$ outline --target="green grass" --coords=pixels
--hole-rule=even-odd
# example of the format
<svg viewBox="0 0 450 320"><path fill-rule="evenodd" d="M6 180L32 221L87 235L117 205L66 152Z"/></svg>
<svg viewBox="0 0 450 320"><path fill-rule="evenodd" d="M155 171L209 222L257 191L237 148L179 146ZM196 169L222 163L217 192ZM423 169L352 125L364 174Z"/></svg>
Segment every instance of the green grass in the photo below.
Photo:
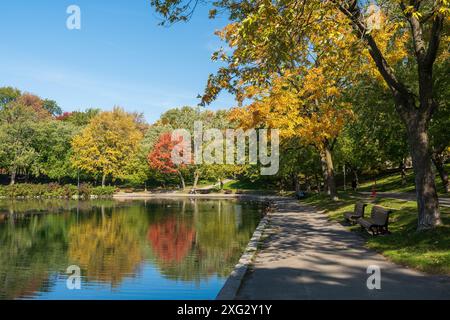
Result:
<svg viewBox="0 0 450 320"><path fill-rule="evenodd" d="M378 177L376 181L376 190L380 192L412 192L415 190L414 179L414 175L412 171L408 170L406 177L406 183L402 184L401 174L396 174ZM374 184L374 180L366 181L360 184L358 188L359 191L371 191Z"/></svg>
<svg viewBox="0 0 450 320"><path fill-rule="evenodd" d="M423 271L428 273L439 274L450 274L450 208L441 208L441 212L444 225L439 227L435 230L425 231L420 233L416 231L417 221L417 206L415 202L392 199L378 198L370 203L365 197L365 202L369 204L365 212L370 213L371 208L374 204L395 210L390 217L390 223L389 227L392 234L385 236L372 237L368 233L361 230L359 226L353 226L349 227L350 230L361 234L366 240L367 246L377 251L395 263ZM354 203L362 198L354 193L340 193L340 201L333 201L324 195L319 195L311 196L303 201L326 211L331 220L339 221L343 221L343 212L349 211L353 211Z"/></svg>
<svg viewBox="0 0 450 320"><path fill-rule="evenodd" d="M375 188L379 192L414 192L415 190L414 174L412 169L408 169L406 176L406 183L402 185L402 179L400 173L382 175L377 177L376 182L377 187ZM374 184L374 178L363 181L359 186L358 189L360 191L371 191ZM442 195L444 190L443 188L442 181L437 173L435 179L438 192ZM450 164L445 165L447 172L450 172Z"/></svg>
<svg viewBox="0 0 450 320"><path fill-rule="evenodd" d="M267 190L266 186L262 185L258 183L253 183L249 181L243 181L233 180L224 184L223 189L226 190L230 190L234 191L241 190Z"/></svg>

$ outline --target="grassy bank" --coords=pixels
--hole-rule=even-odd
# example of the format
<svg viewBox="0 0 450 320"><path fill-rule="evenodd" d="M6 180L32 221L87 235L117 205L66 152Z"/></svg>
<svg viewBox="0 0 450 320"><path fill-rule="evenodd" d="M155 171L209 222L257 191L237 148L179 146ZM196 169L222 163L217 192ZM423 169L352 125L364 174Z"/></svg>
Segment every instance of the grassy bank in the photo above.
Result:
<svg viewBox="0 0 450 320"><path fill-rule="evenodd" d="M385 236L372 237L358 226L349 226L350 230L360 233L367 241L367 246L379 252L392 261L399 264L417 269L425 272L439 274L450 274L450 208L441 208L442 218L445 226L438 227L436 230L421 232L421 233L416 232L417 220L417 206L415 202L411 201L404 201L393 199L387 199L377 198L376 200L364 198L355 193L340 193L340 200L336 202L331 200L326 195L315 195L308 198L303 201L327 212L331 220L342 222L343 212L349 211L353 211L354 203L360 199L370 204L365 212L370 212L371 208L374 204L393 209L394 211L390 218L390 227L391 235Z"/></svg>
<svg viewBox="0 0 450 320"><path fill-rule="evenodd" d="M88 184L83 184L79 187L72 185L62 185L55 183L48 184L19 184L4 186L0 186L0 198L19 198L26 199L43 198L47 199L54 198L61 198L65 199L76 198L102 197L100 198L112 197L117 188L113 187L94 187Z"/></svg>
<svg viewBox="0 0 450 320"><path fill-rule="evenodd" d="M231 180L224 184L223 190L233 193L245 193L268 194L283 194L283 192L277 190L273 187L268 185L261 184L261 182L253 182L247 181Z"/></svg>
<svg viewBox="0 0 450 320"><path fill-rule="evenodd" d="M371 191L375 181L376 181L376 190L380 192L414 192L415 190L414 174L412 169L408 169L406 174L404 182L400 173L388 173L380 175L376 178L366 179L368 180L362 180L358 188L359 191ZM439 194L444 194L444 188L442 182L437 172L436 174L435 179L437 189ZM446 164L445 167L447 172L450 172L450 164Z"/></svg>

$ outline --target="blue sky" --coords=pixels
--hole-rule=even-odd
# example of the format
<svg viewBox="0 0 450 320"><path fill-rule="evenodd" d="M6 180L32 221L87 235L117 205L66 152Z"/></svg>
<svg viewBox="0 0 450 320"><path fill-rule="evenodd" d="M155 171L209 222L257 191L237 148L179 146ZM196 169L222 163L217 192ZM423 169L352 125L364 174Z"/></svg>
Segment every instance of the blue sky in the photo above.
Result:
<svg viewBox="0 0 450 320"><path fill-rule="evenodd" d="M170 27L158 26L160 19L147 0L41 0L37 1L23 0L1 1L0 8L0 37L3 43L0 52L0 86L11 86L57 101L65 111L82 110L92 106L110 110L114 105L119 105L130 111L143 112L147 120L151 122L157 119L161 113L170 108L185 105L194 105L198 103L197 95L203 91L208 75L218 69L218 64L210 61L211 53L222 45L213 32L226 24L226 19L208 20L206 8L200 8L190 22L177 24ZM67 7L74 4L81 8L81 30L70 30L66 29ZM228 108L234 105L233 97L224 93L208 109Z"/></svg>

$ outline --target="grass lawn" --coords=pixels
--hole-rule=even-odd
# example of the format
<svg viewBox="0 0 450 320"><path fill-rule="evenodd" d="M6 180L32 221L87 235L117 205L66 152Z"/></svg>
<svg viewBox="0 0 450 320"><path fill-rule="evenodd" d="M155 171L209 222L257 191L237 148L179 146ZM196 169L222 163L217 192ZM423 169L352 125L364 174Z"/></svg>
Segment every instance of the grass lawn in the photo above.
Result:
<svg viewBox="0 0 450 320"><path fill-rule="evenodd" d="M352 226L348 228L359 233L366 239L368 247L374 249L392 261L399 264L417 269L428 273L443 274L450 274L450 208L441 208L441 212L444 225L432 231L416 232L417 218L417 206L415 202L411 201L404 201L393 199L386 199L378 198L374 200L365 198L365 202L369 204L366 210L366 214L370 213L371 207L375 204L395 210L390 219L390 227L391 235L372 237L368 233L361 230L359 226ZM314 195L302 201L326 211L330 218L339 222L343 221L343 212L349 211L353 211L354 204L357 200L362 198L355 193L340 193L340 200L335 202L331 200L325 195Z"/></svg>
<svg viewBox="0 0 450 320"><path fill-rule="evenodd" d="M264 184L260 182L253 183L248 181L231 180L224 184L222 192L228 192L242 194L270 195L287 196L293 196L294 192L292 191L280 190L272 185Z"/></svg>
<svg viewBox="0 0 450 320"><path fill-rule="evenodd" d="M248 181L244 181L232 180L224 184L223 189L226 190L230 190L234 192L238 191L239 190L254 190L252 191L259 190L267 190L267 186L262 185L258 183L253 183Z"/></svg>
<svg viewBox="0 0 450 320"><path fill-rule="evenodd" d="M402 184L401 173L393 174L388 174L381 176L377 177L376 184L377 182L377 188L376 188L378 192L415 192L414 174L412 169L408 169L406 176L406 184ZM371 191L374 182L373 178L362 182L361 183L358 188L359 191ZM444 190L442 182L438 174L437 173L435 179L438 191L441 195ZM448 173L450 170L450 164L446 164L445 167Z"/></svg>

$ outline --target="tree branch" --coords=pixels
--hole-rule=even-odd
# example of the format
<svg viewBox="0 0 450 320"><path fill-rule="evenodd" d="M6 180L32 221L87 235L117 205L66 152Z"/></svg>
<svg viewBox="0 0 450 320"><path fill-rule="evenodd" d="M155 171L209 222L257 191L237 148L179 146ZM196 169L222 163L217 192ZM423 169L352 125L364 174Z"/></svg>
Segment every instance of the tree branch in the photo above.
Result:
<svg viewBox="0 0 450 320"><path fill-rule="evenodd" d="M427 52L426 55L424 63L426 68L430 69L433 65L436 59L438 50L440 43L443 28L444 18L442 15L437 15L434 20L433 25L431 30L431 34Z"/></svg>
<svg viewBox="0 0 450 320"><path fill-rule="evenodd" d="M391 89L392 90L405 96L411 96L413 95L407 87L397 79L392 69L389 65L382 53L373 37L367 32L367 28L362 20L361 10L358 6L356 0L354 0L346 7L341 4L338 0L329 0L335 4L342 13L349 18L353 25L353 28L358 35L366 41L369 47L369 52L379 71Z"/></svg>

